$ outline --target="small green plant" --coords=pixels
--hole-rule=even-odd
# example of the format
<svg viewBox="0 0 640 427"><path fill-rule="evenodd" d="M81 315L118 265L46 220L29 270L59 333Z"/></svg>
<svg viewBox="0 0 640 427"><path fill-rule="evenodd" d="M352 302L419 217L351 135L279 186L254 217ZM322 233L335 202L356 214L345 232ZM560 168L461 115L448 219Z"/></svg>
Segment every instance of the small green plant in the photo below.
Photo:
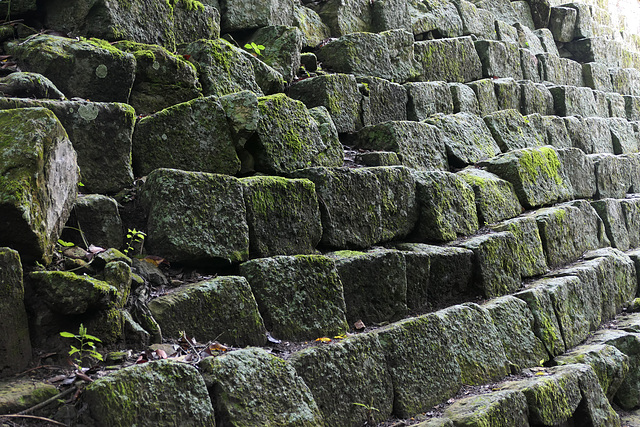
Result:
<svg viewBox="0 0 640 427"><path fill-rule="evenodd" d="M79 348L71 344L71 349L68 354L73 357L74 362L78 366L78 370L82 370L82 357L89 357L101 361L103 360L103 356L97 351L94 342L101 342L100 339L87 333L87 329L80 323L78 335L68 332L60 332L60 336L67 338L72 338L78 340L80 343Z"/></svg>
<svg viewBox="0 0 640 427"><path fill-rule="evenodd" d="M126 237L128 239L127 246L124 250L124 253L127 255L134 250L134 246L137 242L141 244L140 253L142 253L142 246L144 242L146 235L143 231L139 231L135 229L128 229Z"/></svg>
<svg viewBox="0 0 640 427"><path fill-rule="evenodd" d="M373 400L372 398L371 404L367 405L367 404L356 402L354 402L351 404L365 408L366 412L367 420L367 424L371 423L371 425L375 424L375 419L373 415L373 411L378 412L380 410L372 406Z"/></svg>
<svg viewBox="0 0 640 427"><path fill-rule="evenodd" d="M256 44L255 42L251 42L244 45L245 49L249 50L254 52L255 56L260 56L265 48L265 46Z"/></svg>

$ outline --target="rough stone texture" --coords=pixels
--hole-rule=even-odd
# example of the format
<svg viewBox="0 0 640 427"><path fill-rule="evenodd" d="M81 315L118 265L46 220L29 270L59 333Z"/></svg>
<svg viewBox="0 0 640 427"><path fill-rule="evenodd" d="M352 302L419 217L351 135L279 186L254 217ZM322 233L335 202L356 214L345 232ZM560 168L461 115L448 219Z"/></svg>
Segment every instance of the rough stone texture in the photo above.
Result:
<svg viewBox="0 0 640 427"><path fill-rule="evenodd" d="M362 118L364 126L373 125L394 120L407 120L407 91L404 86L382 79L374 77L358 78L359 86L363 86L365 94L362 99Z"/></svg>
<svg viewBox="0 0 640 427"><path fill-rule="evenodd" d="M493 40L497 38L493 15L487 10L477 8L476 5L471 2L464 0L454 2L462 21L462 35L466 36L473 35L483 39Z"/></svg>
<svg viewBox="0 0 640 427"><path fill-rule="evenodd" d="M610 117L627 118L626 111L625 98L621 95L616 93L610 92L605 93L603 92L594 92L594 94L602 94L605 98L607 102L607 108L608 116Z"/></svg>
<svg viewBox="0 0 640 427"><path fill-rule="evenodd" d="M294 14L293 25L299 28L303 35L303 47L308 48L314 48L323 41L331 37L331 31L327 25L323 23L319 15L313 10L307 7L294 4Z"/></svg>
<svg viewBox="0 0 640 427"><path fill-rule="evenodd" d="M480 115L480 107L475 92L468 86L462 83L449 83L449 87L451 91L453 99L454 113L464 112L476 115Z"/></svg>
<svg viewBox="0 0 640 427"><path fill-rule="evenodd" d="M340 251L329 254L335 261L335 265L343 285L347 319L350 325L361 319L366 324L398 320L406 316L407 312L406 297L407 284L405 259L401 252L393 250L375 250L368 252Z"/></svg>
<svg viewBox="0 0 640 427"><path fill-rule="evenodd" d="M122 41L113 44L116 48L134 55L136 61L135 78L128 103L135 109L138 114L151 114L173 105L188 101L201 95L201 86L198 79L195 67L181 56L174 54L159 46L126 41Z"/></svg>
<svg viewBox="0 0 640 427"><path fill-rule="evenodd" d="M421 121L436 113L442 113L449 114L453 113L454 108L452 95L446 82L417 82L413 83L407 83L402 86L406 88L408 97L407 113L408 120Z"/></svg>
<svg viewBox="0 0 640 427"><path fill-rule="evenodd" d="M74 230L67 228L63 229L62 240L73 242L80 247L84 244L83 237L90 244L105 248L122 248L123 244L123 227L116 200L106 196L94 194L80 195L76 201L67 224L82 230L82 234Z"/></svg>
<svg viewBox="0 0 640 427"><path fill-rule="evenodd" d="M469 83L468 85L474 92L476 96L481 116L485 116L495 112L499 109L494 87L493 79L482 79Z"/></svg>
<svg viewBox="0 0 640 427"><path fill-rule="evenodd" d="M510 365L517 370L529 367L538 366L550 358L542 342L534 333L534 318L526 303L520 299L512 296L504 296L491 300L481 306L490 314L504 348L506 357Z"/></svg>
<svg viewBox="0 0 640 427"><path fill-rule="evenodd" d="M249 229L250 257L264 257L277 255L312 254L322 235L322 227L319 206L314 184L307 180L265 176L256 176L241 179Z"/></svg>
<svg viewBox="0 0 640 427"><path fill-rule="evenodd" d="M520 81L523 77L520 61L520 56L517 44L508 42L487 40L479 40L475 42L475 46L482 64L482 77L489 78L505 78L509 77Z"/></svg>
<svg viewBox="0 0 640 427"><path fill-rule="evenodd" d="M158 169L149 174L143 190L143 202L148 213L146 246L149 252L176 262L197 262L203 260L234 262L247 260L249 252L249 242L248 227L245 217L246 212L242 192L242 185L237 178L220 175L196 172L188 172L171 169Z"/></svg>
<svg viewBox="0 0 640 427"><path fill-rule="evenodd" d="M38 73L22 72L14 72L5 77L0 78L0 94L7 97L47 99L64 99L65 95L57 89L53 83L47 78Z"/></svg>
<svg viewBox="0 0 640 427"><path fill-rule="evenodd" d="M257 128L259 118L258 101L256 94L249 91L243 91L223 96L218 99L224 110L233 140L236 149L241 149L252 135L253 136Z"/></svg>
<svg viewBox="0 0 640 427"><path fill-rule="evenodd" d="M613 91L623 95L640 96L640 71L634 68L610 68L609 71L611 78Z"/></svg>
<svg viewBox="0 0 640 427"><path fill-rule="evenodd" d="M517 391L497 391L487 394L463 398L455 402L445 410L445 416L452 420L454 425L467 426L493 425L498 426L502 425L506 426L509 425L525 427L529 427L528 416L528 407L525 395Z"/></svg>
<svg viewBox="0 0 640 427"><path fill-rule="evenodd" d="M459 37L415 42L414 46L417 65L418 80L429 81L441 81L466 83L480 79L482 75L482 64L473 44L472 37Z"/></svg>
<svg viewBox="0 0 640 427"><path fill-rule="evenodd" d="M640 120L640 97L628 96L624 96L625 105L625 109L626 119L636 121Z"/></svg>
<svg viewBox="0 0 640 427"><path fill-rule="evenodd" d="M472 250L456 247L445 247L416 243L402 243L395 246L400 250L405 251L405 257L407 264L407 293L408 299L407 304L411 307L410 295L412 295L414 285L421 283L428 282L426 290L422 289L419 291L426 292L427 303L434 307L447 302L459 300L461 295L468 295L472 293L473 270L474 254ZM411 253L418 253L418 255L425 255L429 257L429 273L426 281L423 272L419 283L412 275L413 263Z"/></svg>
<svg viewBox="0 0 640 427"><path fill-rule="evenodd" d="M405 166L421 170L448 170L448 165L446 149L441 132L434 126L427 123L411 121L390 121L380 124L366 127L358 132L357 146L361 148L396 152Z"/></svg>
<svg viewBox="0 0 640 427"><path fill-rule="evenodd" d="M252 0L248 2L240 0L220 0L220 9L222 13L221 25L223 32L254 29L271 25L292 25L294 17L294 6L295 2L291 0Z"/></svg>
<svg viewBox="0 0 640 427"><path fill-rule="evenodd" d="M607 120L611 133L614 154L621 154L636 153L639 151L638 140L634 132L632 124L623 118L609 118Z"/></svg>
<svg viewBox="0 0 640 427"><path fill-rule="evenodd" d="M316 123L325 147L325 153L326 157L336 164L341 166L341 162L344 158L344 154L343 147L339 139L338 131L327 109L324 106L312 107L308 110L311 117Z"/></svg>
<svg viewBox="0 0 640 427"><path fill-rule="evenodd" d="M556 150L559 159L562 166L563 174L566 180L570 183L572 190L572 199L577 199L584 198L589 199L593 198L596 192L596 180L594 164L588 156L581 150L577 148L564 148Z"/></svg>
<svg viewBox="0 0 640 427"><path fill-rule="evenodd" d="M500 148L492 136L490 131L486 124L479 116L469 113L458 113L456 114L439 114L429 117L426 121L440 129L440 137L446 148L447 156L449 165L453 167L463 167L494 156L500 153Z"/></svg>
<svg viewBox="0 0 640 427"><path fill-rule="evenodd" d="M77 161L82 173L81 180L84 184L83 191L90 193L110 194L119 192L123 188L131 186L133 179L131 160L132 138L136 115L134 110L129 105L118 103L98 103L83 101L39 101L33 100L0 98L0 109L35 107L44 107L52 111L65 129L77 154Z"/></svg>
<svg viewBox="0 0 640 427"><path fill-rule="evenodd" d="M595 170L597 192L596 194L597 198L615 198L620 199L625 197L626 193L633 189L632 171L630 159L622 156L618 156L610 154L595 154L586 156L594 162Z"/></svg>
<svg viewBox="0 0 640 427"><path fill-rule="evenodd" d="M629 243L631 248L638 248L640 245L640 199L635 197L635 198L620 200L620 203L624 217L624 221L628 232Z"/></svg>
<svg viewBox="0 0 640 427"><path fill-rule="evenodd" d="M577 18L577 9L566 7L551 7L550 11L549 28L554 37L555 40L562 43L570 42L574 39L575 26Z"/></svg>
<svg viewBox="0 0 640 427"><path fill-rule="evenodd" d="M521 203L525 208L538 207L566 199L570 193L569 185L561 174L561 165L555 150L547 146L536 148L526 148L509 152L498 156L481 164L486 167L488 171L513 184L515 190Z"/></svg>
<svg viewBox="0 0 640 427"><path fill-rule="evenodd" d="M541 239L536 221L534 216L526 215L489 226L496 231L509 231L514 235L516 242L518 255L515 258L519 260L520 268L520 273L522 277L531 277L543 274L548 270L544 253Z"/></svg>
<svg viewBox="0 0 640 427"><path fill-rule="evenodd" d="M522 75L524 80L530 81L533 83L538 83L542 81L538 58L528 49L523 48L519 48L520 59L520 63L522 71Z"/></svg>
<svg viewBox="0 0 640 427"><path fill-rule="evenodd" d="M289 340L311 340L318 337L340 335L346 332L348 327L345 318L345 297L343 297L343 286L333 261L327 257L315 255L299 255L255 259L240 265L240 273L248 280L264 319L266 328L279 338Z"/></svg>
<svg viewBox="0 0 640 427"><path fill-rule="evenodd" d="M535 84L529 80L519 81L521 98L520 98L518 107L523 115L527 115L537 113L543 115L552 115L554 111L553 98L548 88L541 84Z"/></svg>
<svg viewBox="0 0 640 427"><path fill-rule="evenodd" d="M512 218L520 214L524 210L519 202L512 185L508 182L503 180L492 174L481 169L471 168L466 168L458 173L474 190L477 211L480 224L491 224L506 219Z"/></svg>
<svg viewBox="0 0 640 427"><path fill-rule="evenodd" d="M546 116L540 116L539 122L536 118L536 115L530 114L528 118L533 125L538 127L538 131L544 135L546 131L545 145L550 145L557 149L568 148L572 147L572 142L569 135L565 121L566 118L550 115Z"/></svg>
<svg viewBox="0 0 640 427"><path fill-rule="evenodd" d="M515 109L510 109L495 112L484 116L483 118L502 152L506 153L512 150L541 146L544 142L544 135L541 135L530 122Z"/></svg>
<svg viewBox="0 0 640 427"><path fill-rule="evenodd" d="M540 42L545 51L545 52L556 55L560 55L553 36L550 30L545 26L543 27L537 27L539 28L533 32L540 40ZM546 0L539 0L539 3L546 2ZM538 0L532 0L537 2Z"/></svg>
<svg viewBox="0 0 640 427"><path fill-rule="evenodd" d="M540 209L534 214L538 225L549 267L555 267L575 260L581 256L585 251L595 249L609 244L604 229L602 221L590 204L584 200L563 204L550 208Z"/></svg>
<svg viewBox="0 0 640 427"><path fill-rule="evenodd" d="M409 250L403 250L403 254L406 266L405 270L407 283L406 300L407 307L414 312L421 313L428 312L432 302L430 294L431 290L430 283L430 267L432 255L426 251L422 252Z"/></svg>
<svg viewBox="0 0 640 427"><path fill-rule="evenodd" d="M407 31L398 29L386 31L378 34L374 33L358 32L345 35L322 46L317 53L318 59L323 63L323 67L339 73L354 74L358 76L372 76L394 81L398 83L404 83L416 75L414 60L414 49L418 52L417 43L415 48L413 35Z"/></svg>
<svg viewBox="0 0 640 427"><path fill-rule="evenodd" d="M274 425L296 427L309 427L324 425L322 415L309 388L289 363L258 348L247 348L204 359L199 365L206 384L214 404L216 416L219 425Z"/></svg>
<svg viewBox="0 0 640 427"><path fill-rule="evenodd" d="M371 10L371 23L373 31L378 32L394 29L404 29L411 32L411 18L407 2L400 0L382 0L374 3Z"/></svg>
<svg viewBox="0 0 640 427"><path fill-rule="evenodd" d="M8 50L23 70L35 72L44 75L54 83L58 89L68 97L77 97L106 102L127 102L133 82L136 63L135 58L131 55L113 47L106 42L94 41L84 41L48 35L39 35L19 44L8 44Z"/></svg>
<svg viewBox="0 0 640 427"><path fill-rule="evenodd" d="M474 251L474 273L477 287L486 298L492 298L512 293L521 287L520 273L517 257L519 250L514 235L509 232L501 232L497 233L491 233L475 237L456 243L456 245Z"/></svg>
<svg viewBox="0 0 640 427"><path fill-rule="evenodd" d="M286 82L280 73L265 63L246 49L237 49L235 53L242 56L250 61L253 66L254 78L261 91L266 95L270 95L284 92L286 86Z"/></svg>
<svg viewBox="0 0 640 427"><path fill-rule="evenodd" d="M18 251L23 261L28 262L41 260L46 263L50 262L55 244L68 217L76 197L79 178L76 154L63 127L52 112L44 108L0 110L0 204L0 245L10 247Z"/></svg>
<svg viewBox="0 0 640 427"><path fill-rule="evenodd" d="M254 74L254 66L249 58L245 56L245 52L223 39L214 40L198 40L183 47L179 52L183 55L189 55L189 61L195 65L202 88L205 96L212 95L221 96L244 90L252 91L259 95L263 94Z"/></svg>
<svg viewBox="0 0 640 427"><path fill-rule="evenodd" d="M322 3L316 9L321 19L330 29L332 37L339 37L350 33L371 31L372 10L371 5L364 0L354 0L347 2L331 0Z"/></svg>
<svg viewBox="0 0 640 427"><path fill-rule="evenodd" d="M446 1L414 1L408 2L413 34L418 35L432 34L442 37L456 37L461 35L463 26L462 21L454 2Z"/></svg>
<svg viewBox="0 0 640 427"><path fill-rule="evenodd" d="M355 76L344 74L331 74L305 79L291 86L289 94L292 98L300 100L309 108L320 106L326 107L339 133L354 133L362 127L360 108L362 96L358 90L357 82Z"/></svg>
<svg viewBox="0 0 640 427"><path fill-rule="evenodd" d="M273 174L283 174L298 169L315 166L342 166L342 153L338 153L330 146L325 145L319 130L318 125L302 102L290 98L281 93L269 96L258 98L258 105L260 116L255 137L246 143L245 147L252 155L255 161L255 167L257 171Z"/></svg>
<svg viewBox="0 0 640 427"><path fill-rule="evenodd" d="M376 331L382 345L392 379L394 394L394 413L400 417L406 417L428 410L434 405L455 394L461 386L461 369L452 352L450 336L443 321L436 314L427 314L419 317L406 319ZM431 363L422 363L428 359Z"/></svg>
<svg viewBox="0 0 640 427"><path fill-rule="evenodd" d="M595 108L596 104L592 90L589 88L569 86L553 86L550 90L554 98L555 111L558 116L581 116L586 117L597 116Z"/></svg>
<svg viewBox="0 0 640 427"><path fill-rule="evenodd" d="M299 375L309 387L321 412L327 425L357 425L368 420L367 408L354 404L359 403L377 408L371 415L376 422L386 420L391 414L393 407L393 388L383 349L376 334L360 334L340 341L332 345L311 347L294 353L289 360Z"/></svg>
<svg viewBox="0 0 640 427"><path fill-rule="evenodd" d="M109 426L121 423L147 426L171 424L179 420L182 425L201 425L214 422L214 411L203 380L197 369L188 364L165 360L159 360L125 368L95 381L85 388L81 399L89 406L89 413L86 420L89 424L100 426Z"/></svg>
<svg viewBox="0 0 640 427"><path fill-rule="evenodd" d="M32 407L49 399L58 394L57 388L53 385L29 378L16 379L10 378L0 382L0 413L5 414L14 414Z"/></svg>
<svg viewBox="0 0 640 427"><path fill-rule="evenodd" d="M605 92L612 92L613 88L608 68L605 64L594 62L590 62L582 64L583 70L583 74L586 86L587 86L595 90L599 90Z"/></svg>
<svg viewBox="0 0 640 427"><path fill-rule="evenodd" d="M17 251L6 247L0 249L0 312L1 320L4 326L0 335L0 377L6 376L24 370L27 366L31 358L31 343L29 337L29 331L27 315L24 302L24 289L20 257Z"/></svg>
<svg viewBox="0 0 640 427"><path fill-rule="evenodd" d="M238 347L250 345L264 345L266 341L266 331L250 286L243 277L223 276L201 282L182 286L169 294L158 297L150 301L149 309L160 326L165 339L179 339L183 330L203 342L216 340Z"/></svg>
<svg viewBox="0 0 640 427"><path fill-rule="evenodd" d="M585 154L606 153L613 153L613 145L611 133L607 122L604 118L590 117L586 118L578 117L565 117L564 119L567 130L573 146L582 150Z"/></svg>
<svg viewBox="0 0 640 427"><path fill-rule="evenodd" d="M604 344L586 344L574 348L563 355L556 357L555 360L559 365L576 364L585 364L591 366L597 377L600 385L607 398L611 401L614 397L621 384L629 372L629 357L612 345Z"/></svg>
<svg viewBox="0 0 640 427"><path fill-rule="evenodd" d="M280 73L285 80L289 83L293 80L300 66L300 53L302 49L303 41L303 34L298 28L289 26L268 26L260 28L254 33L249 41L266 47L259 57L259 59Z"/></svg>
<svg viewBox="0 0 640 427"><path fill-rule="evenodd" d="M561 333L561 331L548 290L543 287L530 287L513 295L515 297L524 301L533 315L534 320L533 331L536 337L540 339L551 357L565 353L565 345Z"/></svg>
<svg viewBox="0 0 640 427"><path fill-rule="evenodd" d="M630 248L629 232L627 229L622 207L620 200L612 199L604 199L593 201L592 205L602 220L604 224L607 235L612 247L625 251Z"/></svg>
<svg viewBox="0 0 640 427"><path fill-rule="evenodd" d="M139 120L133 133L132 152L134 169L137 176L144 176L159 168L172 168L193 171L235 175L240 169L240 161L237 155L225 112L217 96L204 97L170 107L157 113Z"/></svg>
<svg viewBox="0 0 640 427"><path fill-rule="evenodd" d="M468 235L474 233L479 227L473 190L463 179L452 173L437 171L427 172L417 171L413 173L416 183L416 196L419 213L418 223L416 228L414 238L420 241L448 241L453 240L460 236Z"/></svg>
<svg viewBox="0 0 640 427"><path fill-rule="evenodd" d="M462 305L455 305L435 313L442 321L444 327L446 328L451 352L460 366L462 383L466 385L477 385L502 378L509 372L508 363L498 332L488 311L473 302Z"/></svg>

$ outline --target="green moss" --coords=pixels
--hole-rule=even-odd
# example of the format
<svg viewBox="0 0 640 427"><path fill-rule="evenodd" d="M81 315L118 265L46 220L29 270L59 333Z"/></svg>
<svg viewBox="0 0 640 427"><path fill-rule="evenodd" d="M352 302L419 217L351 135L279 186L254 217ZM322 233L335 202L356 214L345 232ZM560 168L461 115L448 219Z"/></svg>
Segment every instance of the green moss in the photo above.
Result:
<svg viewBox="0 0 640 427"><path fill-rule="evenodd" d="M544 179L553 179L560 186L563 182L560 172L560 162L554 149L549 147L541 147L534 149L527 149L523 150L518 162L525 172L524 181L535 184L540 176Z"/></svg>

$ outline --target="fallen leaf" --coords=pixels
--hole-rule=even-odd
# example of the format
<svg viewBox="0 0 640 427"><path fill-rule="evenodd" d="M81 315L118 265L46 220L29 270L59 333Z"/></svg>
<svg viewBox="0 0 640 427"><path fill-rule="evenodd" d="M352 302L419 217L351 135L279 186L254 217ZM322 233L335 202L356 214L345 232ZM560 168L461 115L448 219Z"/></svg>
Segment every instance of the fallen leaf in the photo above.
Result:
<svg viewBox="0 0 640 427"><path fill-rule="evenodd" d="M160 359L167 359L168 356L167 355L165 351L161 349L157 349L156 348L155 353Z"/></svg>
<svg viewBox="0 0 640 427"><path fill-rule="evenodd" d="M359 320L354 323L354 328L357 330L361 330L366 328L365 324L361 321L363 320Z"/></svg>
<svg viewBox="0 0 640 427"><path fill-rule="evenodd" d="M331 339L327 337L321 337L314 340L317 342L327 343L331 342Z"/></svg>

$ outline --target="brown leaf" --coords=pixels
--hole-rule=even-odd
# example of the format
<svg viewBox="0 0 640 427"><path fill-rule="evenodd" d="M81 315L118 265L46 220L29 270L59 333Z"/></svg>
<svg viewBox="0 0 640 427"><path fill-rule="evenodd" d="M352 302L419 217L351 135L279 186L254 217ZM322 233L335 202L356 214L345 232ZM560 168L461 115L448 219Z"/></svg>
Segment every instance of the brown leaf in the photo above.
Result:
<svg viewBox="0 0 640 427"><path fill-rule="evenodd" d="M161 349L156 349L155 352L157 356L161 359L167 359L168 356L167 355L165 351Z"/></svg>
<svg viewBox="0 0 640 427"><path fill-rule="evenodd" d="M354 323L354 328L357 330L362 330L366 328L365 324L361 321L363 320L359 320Z"/></svg>

